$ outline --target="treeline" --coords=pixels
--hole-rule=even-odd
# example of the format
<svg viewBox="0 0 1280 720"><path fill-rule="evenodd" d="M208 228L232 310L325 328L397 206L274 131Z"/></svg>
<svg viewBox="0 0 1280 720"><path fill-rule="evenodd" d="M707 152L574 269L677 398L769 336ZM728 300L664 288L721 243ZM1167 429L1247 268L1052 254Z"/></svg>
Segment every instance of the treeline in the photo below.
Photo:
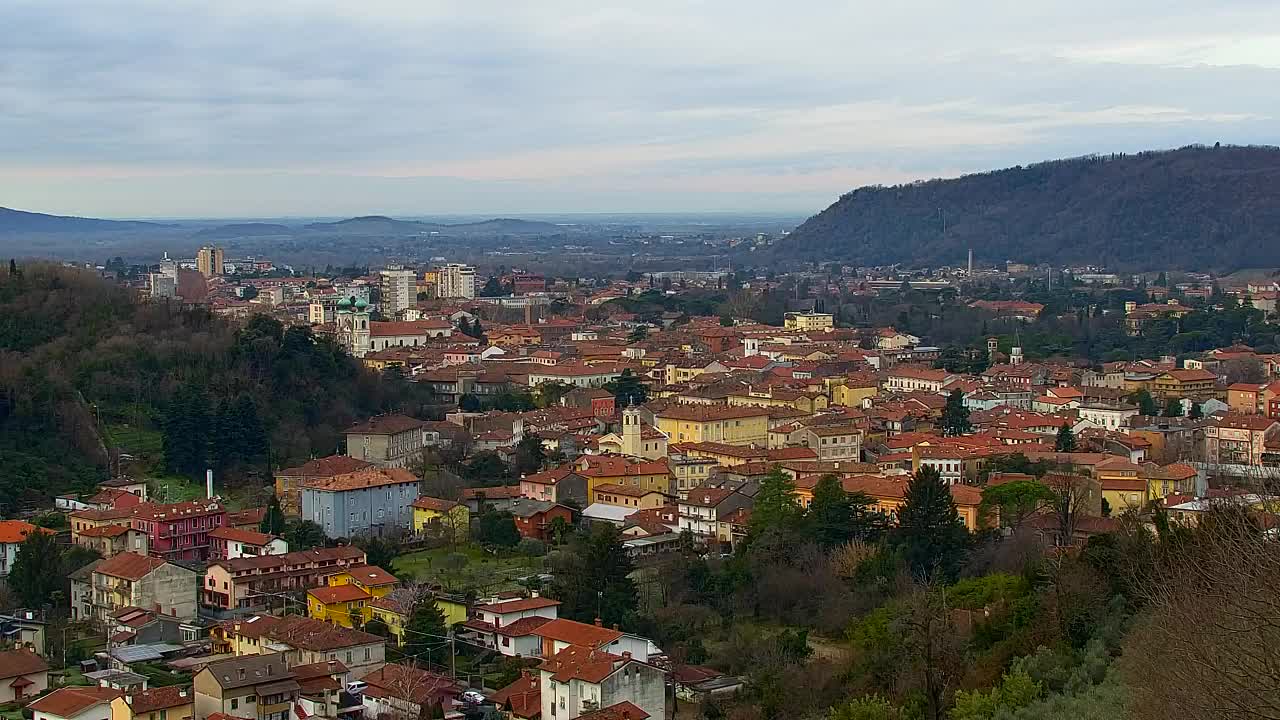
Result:
<svg viewBox="0 0 1280 720"><path fill-rule="evenodd" d="M370 373L328 339L315 337L307 327L285 327L273 319L257 315L240 328L199 308L187 309L176 303L143 302L130 291L88 272L49 264L33 264L0 274L0 454L7 472L0 479L0 510L72 490L84 490L106 477L106 459L95 424L163 435L165 463L170 471L195 477L215 465L231 479L338 451L344 428L369 415L396 410L424 418L436 410L426 387Z"/></svg>
<svg viewBox="0 0 1280 720"><path fill-rule="evenodd" d="M912 266L961 265L972 247L982 264L1015 260L1144 269L1227 270L1280 264L1280 246L1273 241L1280 229L1280 204L1273 202L1280 188L1280 149L1269 147L1192 147L1166 152L1154 152L1108 159L1087 157L899 186L858 188L809 220L771 250L777 260L844 261L862 265L908 264Z"/></svg>

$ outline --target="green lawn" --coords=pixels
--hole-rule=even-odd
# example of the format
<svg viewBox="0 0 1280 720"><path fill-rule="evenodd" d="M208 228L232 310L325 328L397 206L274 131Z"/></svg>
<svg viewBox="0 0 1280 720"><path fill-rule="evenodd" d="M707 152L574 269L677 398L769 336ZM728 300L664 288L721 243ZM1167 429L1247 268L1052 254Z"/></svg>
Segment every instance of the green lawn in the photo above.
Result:
<svg viewBox="0 0 1280 720"><path fill-rule="evenodd" d="M397 557L394 564L397 574L403 578L411 577L416 580L439 583L450 591L461 592L472 590L479 592L489 592L519 588L516 578L541 572L543 567L543 558L537 557L533 558L510 554L497 557L475 544L461 545L455 550L445 547L409 553ZM458 561L450 557L456 553L463 561Z"/></svg>
<svg viewBox="0 0 1280 720"><path fill-rule="evenodd" d="M143 428L126 424L107 424L105 431L108 441L114 449L133 455L141 460L158 460L162 452L162 434L157 430Z"/></svg>

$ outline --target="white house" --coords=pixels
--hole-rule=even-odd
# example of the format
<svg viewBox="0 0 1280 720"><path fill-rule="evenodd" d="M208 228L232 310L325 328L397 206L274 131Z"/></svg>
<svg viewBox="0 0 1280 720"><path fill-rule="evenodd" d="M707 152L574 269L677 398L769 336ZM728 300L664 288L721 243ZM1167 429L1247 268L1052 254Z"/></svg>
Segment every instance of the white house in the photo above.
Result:
<svg viewBox="0 0 1280 720"><path fill-rule="evenodd" d="M608 717L659 718L666 718L666 673L657 667L638 660L625 652L620 655L575 645L562 650L539 665L542 708L541 717L546 719L571 720L588 713L615 708L620 708Z"/></svg>
<svg viewBox="0 0 1280 720"><path fill-rule="evenodd" d="M111 720L111 704L114 699L123 695L122 691L110 687L90 686L60 688L31 703L28 707L33 713L33 720Z"/></svg>
<svg viewBox="0 0 1280 720"><path fill-rule="evenodd" d="M478 644L510 657L537 657L541 655L542 639L537 633L538 629L557 618L559 602L554 600L535 596L535 597L482 604L475 607L475 616L463 623L459 631L459 637L472 644Z"/></svg>

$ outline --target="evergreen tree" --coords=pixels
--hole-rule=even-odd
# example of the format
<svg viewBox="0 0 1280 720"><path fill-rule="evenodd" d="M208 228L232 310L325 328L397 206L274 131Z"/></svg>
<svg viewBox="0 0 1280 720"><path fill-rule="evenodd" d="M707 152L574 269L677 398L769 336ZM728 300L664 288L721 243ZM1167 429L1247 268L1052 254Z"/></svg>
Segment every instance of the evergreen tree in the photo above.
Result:
<svg viewBox="0 0 1280 720"><path fill-rule="evenodd" d="M546 454L541 438L536 435L531 435L522 439L516 446L513 463L515 472L520 475L531 474L539 472L546 458Z"/></svg>
<svg viewBox="0 0 1280 720"><path fill-rule="evenodd" d="M1179 398L1169 397L1166 402L1163 415L1167 417L1181 417L1183 414L1182 403Z"/></svg>
<svg viewBox="0 0 1280 720"><path fill-rule="evenodd" d="M964 396L960 390L956 389L949 394L940 421L945 436L956 436L971 432L972 428L970 421L970 411L964 404Z"/></svg>
<svg viewBox="0 0 1280 720"><path fill-rule="evenodd" d="M19 275L18 267L17 267L15 259L11 258L9 262L9 271L10 275L15 276Z"/></svg>
<svg viewBox="0 0 1280 720"><path fill-rule="evenodd" d="M795 484L779 466L775 466L761 482L759 489L754 499L752 510L749 520L749 529L753 537L772 529L788 532L795 530L801 515L801 509L795 494Z"/></svg>
<svg viewBox="0 0 1280 720"><path fill-rule="evenodd" d="M209 441L213 423L211 415L209 399L201 388L193 384L186 384L177 390L166 411L162 428L162 442L166 468L172 472L192 477L201 476L209 464Z"/></svg>
<svg viewBox="0 0 1280 720"><path fill-rule="evenodd" d="M464 315L458 322L457 328L460 333L471 338L473 335L473 331L469 319Z"/></svg>
<svg viewBox="0 0 1280 720"><path fill-rule="evenodd" d="M884 528L883 516L874 510L874 500L863 493L847 493L836 475L826 475L821 478L813 489L813 498L804 516L806 533L816 542L826 548L837 547L855 539L870 541L878 539Z"/></svg>
<svg viewBox="0 0 1280 720"><path fill-rule="evenodd" d="M1155 400L1147 389L1141 389L1129 396L1130 400L1138 406L1140 414L1147 416L1156 416L1158 413L1158 407Z"/></svg>
<svg viewBox="0 0 1280 720"><path fill-rule="evenodd" d="M269 502L265 513L259 527L260 532L266 533L280 537L285 533L285 518L280 506L278 498L274 494Z"/></svg>
<svg viewBox="0 0 1280 720"><path fill-rule="evenodd" d="M623 546L620 529L612 524L600 523L593 527L589 536L577 538L569 550L556 554L552 573L554 578L549 589L551 595L562 602L560 616L588 623L598 618L606 625L629 623L635 615L638 605L637 587L628 575L635 569Z"/></svg>
<svg viewBox="0 0 1280 720"><path fill-rule="evenodd" d="M441 644L447 641L448 630L445 616L431 596L420 599L414 606L404 630L403 650L407 656L426 662L430 662L432 651L442 652Z"/></svg>
<svg viewBox="0 0 1280 720"><path fill-rule="evenodd" d="M1068 423L1064 422L1060 427L1055 442L1055 451L1066 453L1075 452L1077 449L1077 442L1073 431Z"/></svg>
<svg viewBox="0 0 1280 720"><path fill-rule="evenodd" d="M471 337L478 339L483 339L485 335L485 331L480 318L478 316L471 325Z"/></svg>
<svg viewBox="0 0 1280 720"><path fill-rule="evenodd" d="M500 512L488 508L480 514L478 521L477 539L482 543L496 546L509 548L517 546L521 537L515 523L513 515L509 512Z"/></svg>
<svg viewBox="0 0 1280 720"><path fill-rule="evenodd" d="M896 540L911 571L915 576L938 578L948 582L954 579L966 549L969 534L959 516L949 489L935 468L924 466L909 480L903 504L898 511L899 524L896 533Z"/></svg>
<svg viewBox="0 0 1280 720"><path fill-rule="evenodd" d="M626 368L618 379L607 384L605 388L613 392L615 396L615 403L619 408L642 404L647 400L647 388L638 377L633 374L630 368Z"/></svg>
<svg viewBox="0 0 1280 720"><path fill-rule="evenodd" d="M644 341L648 336L648 331L645 325L637 325L631 332L628 337L629 341L634 343Z"/></svg>
<svg viewBox="0 0 1280 720"><path fill-rule="evenodd" d="M62 548L58 545L55 532L34 532L19 544L16 556L8 578L8 586L17 593L25 607L36 608L51 603L55 592L59 592L63 581L64 570L61 566Z"/></svg>
<svg viewBox="0 0 1280 720"><path fill-rule="evenodd" d="M1188 416L1190 419L1197 420L1203 418L1203 410L1200 403L1192 402L1190 406L1190 410Z"/></svg>
<svg viewBox="0 0 1280 720"><path fill-rule="evenodd" d="M238 428L238 439L241 447L240 452L242 463L268 470L269 443L268 434L260 416L256 402L247 394L243 394L236 400L232 413Z"/></svg>
<svg viewBox="0 0 1280 720"><path fill-rule="evenodd" d="M483 297L498 297L504 295L504 288L496 276L490 276L488 280L482 289L480 295Z"/></svg>

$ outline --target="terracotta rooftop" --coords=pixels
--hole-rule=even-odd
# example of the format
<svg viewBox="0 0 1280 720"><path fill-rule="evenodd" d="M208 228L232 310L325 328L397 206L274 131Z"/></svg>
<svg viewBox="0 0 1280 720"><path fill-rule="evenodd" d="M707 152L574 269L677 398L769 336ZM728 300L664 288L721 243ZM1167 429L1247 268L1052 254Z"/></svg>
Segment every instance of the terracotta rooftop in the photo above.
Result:
<svg viewBox="0 0 1280 720"><path fill-rule="evenodd" d="M316 478L306 482L305 487L309 489L333 492L340 492L379 487L398 484L418 484L418 479L411 472L403 468L390 468L372 467L366 469L325 478Z"/></svg>
<svg viewBox="0 0 1280 720"><path fill-rule="evenodd" d="M149 574L157 568L165 564L165 560L158 558L136 554L131 552L121 552L105 560L97 566L94 572L133 581L137 581Z"/></svg>
<svg viewBox="0 0 1280 720"><path fill-rule="evenodd" d="M219 539L251 545L260 546L270 543L276 537L269 534L230 527L219 527L209 532L208 536L213 539Z"/></svg>
<svg viewBox="0 0 1280 720"><path fill-rule="evenodd" d="M173 686L156 687L146 690L127 694L126 698L135 716L157 710L181 706L194 703L194 692L190 686Z"/></svg>
<svg viewBox="0 0 1280 720"><path fill-rule="evenodd" d="M362 423L357 423L344 431L348 434L392 435L419 429L424 425L422 421L400 414L373 416Z"/></svg>
<svg viewBox="0 0 1280 720"><path fill-rule="evenodd" d="M372 464L359 459L342 455L335 455L326 457L313 459L299 466L276 472L276 476L329 477L361 470L372 466Z"/></svg>
<svg viewBox="0 0 1280 720"><path fill-rule="evenodd" d="M439 512L447 512L459 506L459 502L426 496L420 496L412 502L412 507L424 510Z"/></svg>
<svg viewBox="0 0 1280 720"><path fill-rule="evenodd" d="M517 680L494 693L490 698L499 709L508 709L514 717L526 720L532 720L540 716L541 708L540 673L524 671Z"/></svg>
<svg viewBox="0 0 1280 720"><path fill-rule="evenodd" d="M26 649L14 649L0 652L0 680L33 673L46 671L50 668L42 658L30 650Z"/></svg>
<svg viewBox="0 0 1280 720"><path fill-rule="evenodd" d="M597 710L583 713L578 716L579 720L647 720L651 715L629 701L623 701Z"/></svg>
<svg viewBox="0 0 1280 720"><path fill-rule="evenodd" d="M486 605L478 605L475 609L499 615L558 606L562 603L559 601L544 597L532 597L512 600Z"/></svg>
<svg viewBox="0 0 1280 720"><path fill-rule="evenodd" d="M312 588L307 591L308 595L325 605L353 602L368 600L371 596L365 591L352 583L339 585Z"/></svg>
<svg viewBox="0 0 1280 720"><path fill-rule="evenodd" d="M543 662L538 669L550 672L553 680L567 683L573 680L579 680L593 684L602 682L618 668L616 664L623 659L619 656L584 645L571 644Z"/></svg>
<svg viewBox="0 0 1280 720"><path fill-rule="evenodd" d="M369 586L395 585L400 581L392 574L378 566L362 565L348 568L344 571L362 585Z"/></svg>
<svg viewBox="0 0 1280 720"><path fill-rule="evenodd" d="M561 618L553 621L543 626L537 634L543 637L573 645L596 648L613 642L624 635L621 631Z"/></svg>
<svg viewBox="0 0 1280 720"><path fill-rule="evenodd" d="M32 711L62 718L72 718L97 705L109 704L112 700L123 695L122 691L111 688L94 686L60 688L36 700L27 706Z"/></svg>

